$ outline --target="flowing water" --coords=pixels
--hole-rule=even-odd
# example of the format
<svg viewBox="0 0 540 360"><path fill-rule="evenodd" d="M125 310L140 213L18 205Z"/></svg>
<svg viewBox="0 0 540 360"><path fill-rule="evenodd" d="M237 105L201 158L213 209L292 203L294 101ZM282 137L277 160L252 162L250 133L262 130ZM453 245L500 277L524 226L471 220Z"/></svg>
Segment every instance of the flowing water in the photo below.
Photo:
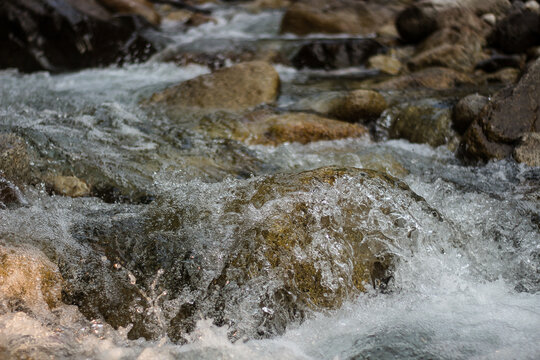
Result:
<svg viewBox="0 0 540 360"><path fill-rule="evenodd" d="M64 301L89 308L84 317L75 306L61 306L54 310L17 311L4 304L0 308L0 357L102 359L255 359L535 359L540 357L540 170L501 160L481 167L463 167L448 149L408 143L402 140L371 141L366 139L315 142L307 145L250 146L228 139L217 139L200 130L200 119L189 117L171 120L165 113L139 105L141 100L172 84L209 72L208 68L196 65L181 67L158 61L160 55L147 63L89 70L59 75L40 73L25 75L12 71L0 72L0 130L18 133L28 141L38 170L74 174L96 185L100 198L68 198L50 195L41 183L26 190L24 207L0 211L0 240L10 246L32 245L57 263L73 294L87 294L93 286L95 300L66 295ZM263 297L284 286L278 274L270 272L248 278L241 289L211 291L216 277L257 231L284 214L299 211L298 203L311 221L304 225L313 246L296 250L295 256L314 263L326 287L339 293L353 265L340 262L349 240L346 230L361 228L366 237L380 243L394 262L391 279L385 287L364 283L365 292L351 292L339 300L339 306L314 307L297 316L287 312L291 305ZM255 15L219 9L218 21L173 37L171 49L212 44L288 44L296 38L276 36L281 12L271 11ZM278 107L293 108L302 100L342 90L346 81L313 80L312 74L277 65L283 84ZM295 188L301 172L330 166L379 169L401 179L413 192L381 178L366 179L351 169L334 183ZM186 304L193 304L199 313L195 326L169 323ZM120 313L148 313L141 330L121 319ZM414 101L418 94L387 94L397 101ZM433 100L447 107L445 95L432 94ZM113 313L101 318L109 303L115 303ZM218 301L226 302L219 312L214 307ZM173 24L165 24L166 31L174 32ZM124 301L134 292L135 302ZM181 266L182 275L173 274Z"/></svg>

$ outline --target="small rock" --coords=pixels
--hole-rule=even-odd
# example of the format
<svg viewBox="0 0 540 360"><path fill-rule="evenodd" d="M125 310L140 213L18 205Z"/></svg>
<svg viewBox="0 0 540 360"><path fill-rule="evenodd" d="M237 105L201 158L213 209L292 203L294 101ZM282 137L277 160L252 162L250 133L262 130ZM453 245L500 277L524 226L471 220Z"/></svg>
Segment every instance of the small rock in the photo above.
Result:
<svg viewBox="0 0 540 360"><path fill-rule="evenodd" d="M372 90L356 90L349 93L338 101L335 102L335 106L331 109L329 115L333 117L351 122L367 122L376 119L388 106L387 102L381 94Z"/></svg>
<svg viewBox="0 0 540 360"><path fill-rule="evenodd" d="M428 106L410 106L401 110L391 125L389 133L391 138L403 138L415 143L421 143L428 144L435 147L451 143L455 139L456 135L451 128L451 115L449 109L438 109Z"/></svg>
<svg viewBox="0 0 540 360"><path fill-rule="evenodd" d="M530 0L525 3L525 8L532 11L536 12L540 12L540 6L537 1L531 0Z"/></svg>
<svg viewBox="0 0 540 360"><path fill-rule="evenodd" d="M27 183L30 178L30 163L26 143L22 138L10 133L0 133L0 175L3 175L6 179L14 182L17 184Z"/></svg>
<svg viewBox="0 0 540 360"><path fill-rule="evenodd" d="M316 40L303 45L292 59L292 64L297 68L336 69L361 65L371 56L382 50L383 46L375 40L371 39L333 39L331 40Z"/></svg>
<svg viewBox="0 0 540 360"><path fill-rule="evenodd" d="M538 13L527 9L516 9L498 22L488 39L491 45L507 53L524 53L528 48L536 45L540 45L540 17Z"/></svg>
<svg viewBox="0 0 540 360"><path fill-rule="evenodd" d="M83 181L73 176L54 176L51 182L54 193L60 194L64 196L75 197L82 197L90 195L90 189L88 185Z"/></svg>
<svg viewBox="0 0 540 360"><path fill-rule="evenodd" d="M487 97L477 94L473 94L467 96L463 98L455 105L452 118L454 127L460 134L463 134L474 120L477 118L483 108L489 101Z"/></svg>
<svg viewBox="0 0 540 360"><path fill-rule="evenodd" d="M481 19L488 24L492 26L494 26L495 25L497 20L495 15L492 13L487 13L483 15L482 15Z"/></svg>
<svg viewBox="0 0 540 360"><path fill-rule="evenodd" d="M154 94L148 102L166 105L170 107L188 107L213 110L217 109L244 110L263 103L273 102L278 94L280 81L279 76L275 69L266 62L254 61L239 64L218 70L210 74L200 76Z"/></svg>
<svg viewBox="0 0 540 360"><path fill-rule="evenodd" d="M440 46L425 51L415 56L407 62L408 69L417 70L428 67L436 66L440 66L453 69L459 71L467 72L473 69L475 61L474 54L471 54L466 47L460 44L441 44Z"/></svg>
<svg viewBox="0 0 540 360"><path fill-rule="evenodd" d="M13 247L0 244L0 296L12 301L21 301L27 307L35 311L42 311L48 308L52 309L61 304L62 279L57 266L50 261L42 252L34 248L28 247Z"/></svg>
<svg viewBox="0 0 540 360"><path fill-rule="evenodd" d="M384 73L392 75L397 75L401 70L402 66L401 62L397 59L393 57L385 55L376 55L368 58L368 64L369 68L376 69Z"/></svg>
<svg viewBox="0 0 540 360"><path fill-rule="evenodd" d="M540 167L540 132L533 132L525 135L522 139L520 145L516 147L513 154L516 161L520 162L532 167Z"/></svg>
<svg viewBox="0 0 540 360"><path fill-rule="evenodd" d="M0 209L5 209L11 206L16 205L21 205L26 203L26 202L20 190L16 185L9 181L1 177L0 178Z"/></svg>

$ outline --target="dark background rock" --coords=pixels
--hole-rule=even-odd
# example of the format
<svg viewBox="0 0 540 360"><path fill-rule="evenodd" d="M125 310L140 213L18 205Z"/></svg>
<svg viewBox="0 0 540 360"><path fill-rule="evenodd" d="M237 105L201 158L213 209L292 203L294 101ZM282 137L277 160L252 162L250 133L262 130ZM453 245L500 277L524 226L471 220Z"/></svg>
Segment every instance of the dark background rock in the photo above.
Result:
<svg viewBox="0 0 540 360"><path fill-rule="evenodd" d="M56 72L97 66L126 61L145 60L156 51L156 46L150 40L151 25L141 17L132 15L115 17L102 7L93 1L72 0L22 0L14 2L0 2L0 46L3 54L0 58L0 68L14 67L24 72L44 70Z"/></svg>
<svg viewBox="0 0 540 360"><path fill-rule="evenodd" d="M380 53L383 49L383 45L372 39L333 39L331 40L316 40L303 45L292 60L292 64L297 68L332 69L336 69L361 65L370 57L375 54Z"/></svg>
<svg viewBox="0 0 540 360"><path fill-rule="evenodd" d="M476 64L475 68L487 72L491 73L508 67L521 69L525 65L524 57L517 55L507 55L495 54L488 59L481 61Z"/></svg>
<svg viewBox="0 0 540 360"><path fill-rule="evenodd" d="M519 53L524 52L530 47L540 44L540 14L526 9L518 9L513 11L504 18L496 23L495 28L488 38L489 43L493 46L507 53Z"/></svg>
<svg viewBox="0 0 540 360"><path fill-rule="evenodd" d="M417 6L411 6L401 12L396 19L396 27L401 38L406 43L417 43L424 39L437 30L438 26L437 21L432 15L427 13L421 8Z"/></svg>

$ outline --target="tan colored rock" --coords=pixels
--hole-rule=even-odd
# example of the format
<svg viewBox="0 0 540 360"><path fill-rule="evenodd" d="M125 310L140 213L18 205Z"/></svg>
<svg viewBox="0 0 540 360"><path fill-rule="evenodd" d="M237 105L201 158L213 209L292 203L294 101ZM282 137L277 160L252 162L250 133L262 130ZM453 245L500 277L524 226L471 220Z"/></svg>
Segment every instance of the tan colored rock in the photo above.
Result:
<svg viewBox="0 0 540 360"><path fill-rule="evenodd" d="M334 107L330 110L329 115L338 119L353 122L367 122L376 119L388 106L387 102L381 94L372 90L355 90L350 92L342 98L334 102Z"/></svg>
<svg viewBox="0 0 540 360"><path fill-rule="evenodd" d="M520 145L516 147L513 154L516 161L520 162L532 167L540 167L540 132L533 132L525 135L522 139Z"/></svg>
<svg viewBox="0 0 540 360"><path fill-rule="evenodd" d="M471 85L475 83L468 75L451 69L440 67L430 67L418 71L411 74L399 76L375 85L373 88L384 90L397 90L409 88L427 88L437 90L449 89L454 88L460 85L467 84Z"/></svg>
<svg viewBox="0 0 540 360"><path fill-rule="evenodd" d="M275 69L267 63L259 61L240 63L231 67L218 70L213 73L200 76L184 82L153 95L149 101L153 103L162 104L171 107L187 107L213 110L217 109L238 110L244 110L264 103L273 102L278 94L280 81L279 76Z"/></svg>
<svg viewBox="0 0 540 360"><path fill-rule="evenodd" d="M469 52L466 47L460 44L443 44L435 48L427 50L418 54L408 61L407 66L413 71L428 67L436 66L440 66L464 72L472 71L476 62L476 57Z"/></svg>
<svg viewBox="0 0 540 360"><path fill-rule="evenodd" d="M159 15L154 9L153 4L146 0L99 0L102 4L102 5L115 12L127 14L134 14L139 15L147 19L151 23L157 25L159 24L161 20Z"/></svg>
<svg viewBox="0 0 540 360"><path fill-rule="evenodd" d="M402 66L401 62L397 59L393 57L385 55L376 55L368 58L368 64L369 68L376 69L384 73L392 75L396 75L400 73Z"/></svg>
<svg viewBox="0 0 540 360"><path fill-rule="evenodd" d="M9 133L0 133L0 174L8 180L15 182L16 184L27 183L30 179L30 164L28 152L26 144L24 140L16 135Z"/></svg>
<svg viewBox="0 0 540 360"><path fill-rule="evenodd" d="M64 196L75 197L82 197L90 195L90 189L88 185L83 181L73 176L54 176L51 180L51 184L54 192L60 194Z"/></svg>
<svg viewBox="0 0 540 360"><path fill-rule="evenodd" d="M53 308L61 304L62 278L56 265L51 262L42 252L34 248L28 247L17 247L0 245L0 296L10 299L22 301L26 306L38 311L44 307Z"/></svg>
<svg viewBox="0 0 540 360"><path fill-rule="evenodd" d="M266 9L280 9L288 7L290 5L290 1L286 0L255 0L245 5L246 9L252 12L259 12Z"/></svg>
<svg viewBox="0 0 540 360"><path fill-rule="evenodd" d="M247 125L253 137L248 141L254 144L277 145L287 142L298 142L304 144L311 142L325 140L333 140L365 136L369 132L363 126L356 124L351 124L344 122L326 118L312 114L304 113L291 113L270 117L261 122L257 122Z"/></svg>

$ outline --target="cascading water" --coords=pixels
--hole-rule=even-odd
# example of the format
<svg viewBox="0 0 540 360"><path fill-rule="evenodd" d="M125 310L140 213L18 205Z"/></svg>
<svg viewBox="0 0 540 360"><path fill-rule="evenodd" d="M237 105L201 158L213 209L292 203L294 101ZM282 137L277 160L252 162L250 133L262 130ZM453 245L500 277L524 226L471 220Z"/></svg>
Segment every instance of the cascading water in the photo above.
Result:
<svg viewBox="0 0 540 360"><path fill-rule="evenodd" d="M463 167L448 150L391 139L375 143L363 138L276 146L247 145L228 139L216 139L201 131L199 120L188 116L173 120L159 110L146 108L138 102L169 85L209 72L209 68L193 65L183 67L152 61L144 64L87 70L65 75L0 73L0 130L22 134L35 156L34 169L74 174L95 184L100 197L72 198L50 195L42 184L27 188L24 205L14 209L0 209L0 244L25 254L39 249L58 266L64 280L63 303L51 310L40 298L31 309L2 298L0 304L0 357L30 358L163 359L256 359L395 359L399 358L484 359L535 359L540 353L540 170L507 161L492 162L483 167ZM216 24L207 24L175 40L178 48L206 38L219 29L221 41L273 41L281 13L235 14L223 9ZM284 108L306 96L325 92L304 80L307 74L278 65L283 85L279 104Z"/></svg>

